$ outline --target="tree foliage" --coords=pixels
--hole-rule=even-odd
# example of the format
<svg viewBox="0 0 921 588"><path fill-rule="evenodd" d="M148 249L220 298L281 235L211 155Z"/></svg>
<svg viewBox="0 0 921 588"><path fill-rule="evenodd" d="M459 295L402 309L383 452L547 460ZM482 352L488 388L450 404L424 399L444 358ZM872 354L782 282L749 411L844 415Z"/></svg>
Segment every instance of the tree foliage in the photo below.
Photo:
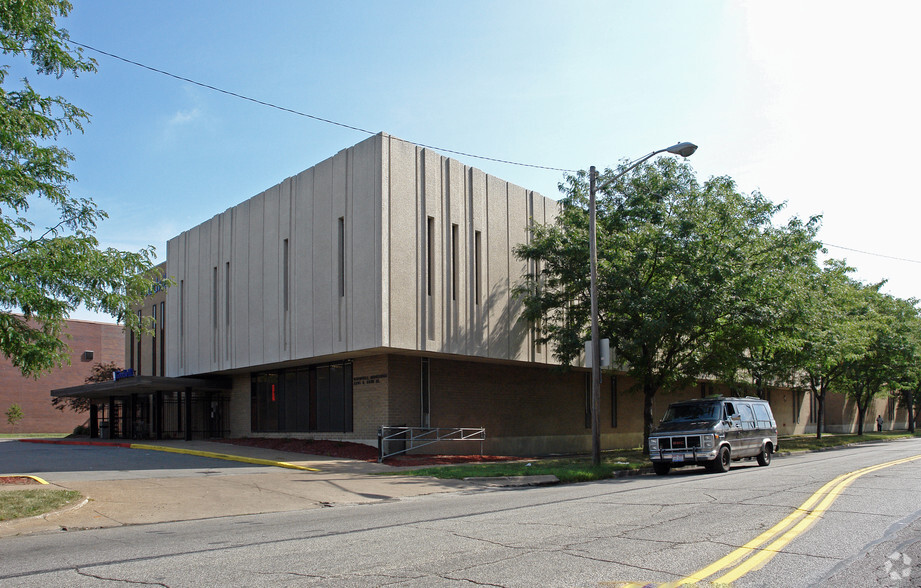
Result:
<svg viewBox="0 0 921 588"><path fill-rule="evenodd" d="M861 316L864 311L862 296L858 283L850 275L854 270L839 260L829 260L821 272L816 273L807 285L807 295L803 300L805 312L794 328L800 345L793 358L802 388L809 390L817 403L816 434L820 439L825 429L825 405L827 397L844 375L850 362L858 358L865 349L869 340L869 331Z"/></svg>
<svg viewBox="0 0 921 588"><path fill-rule="evenodd" d="M6 418L8 423L11 427L11 430L15 430L16 424L24 417L24 413L19 405L15 403L12 403L5 413Z"/></svg>
<svg viewBox="0 0 921 588"><path fill-rule="evenodd" d="M644 392L644 433L647 438L652 425L652 400L660 389L680 389L702 375L718 373L730 362L736 367L756 343L766 342L765 332L786 309L787 298L777 287L795 266L813 262L818 245L814 240L818 218L804 222L795 218L781 227L772 223L780 208L759 194L739 194L732 179L718 176L700 184L690 166L666 157L639 167L598 195L597 216L599 323L602 335L611 338L612 347ZM552 344L557 359L567 367L578 358L590 327L587 185L585 173L567 177L561 211L554 224L533 227L530 243L517 247L516 254L538 270L527 275L516 291L523 301L523 319L540 325L542 341ZM599 183L616 173L609 169Z"/></svg>
<svg viewBox="0 0 921 588"><path fill-rule="evenodd" d="M66 17L72 6L65 0L0 1L0 45L8 63L0 66L0 352L26 375L36 375L67 362L64 322L78 306L114 315L132 329L141 329L136 316L128 310L148 292L153 284L149 272L154 249L148 247L136 253L101 247L95 235L97 224L108 216L91 199L72 197L68 188L75 178L67 168L74 155L55 143L62 135L82 130L90 115L60 96L45 96L36 91L26 78L12 84L8 79L11 59L27 59L38 74L57 77L95 72L96 64L71 45L66 30L57 26L56 19ZM40 225L31 211L39 201L56 211L56 220Z"/></svg>
<svg viewBox="0 0 921 588"><path fill-rule="evenodd" d="M114 362L97 362L92 366L90 375L85 379L85 383L95 383L112 381L114 373L122 369ZM91 402L89 398L85 397L53 397L51 400L52 405L57 409L62 411L68 408L78 413L85 412L89 410Z"/></svg>
<svg viewBox="0 0 921 588"><path fill-rule="evenodd" d="M911 316L909 323L910 332L905 352L904 366L900 374L900 379L892 386L899 390L898 396L900 405L908 411L908 420L909 430L914 434L917 423L918 415L921 410L921 312L917 308L917 301L910 300L914 312Z"/></svg>
<svg viewBox="0 0 921 588"><path fill-rule="evenodd" d="M912 394L918 387L917 376L919 369L919 315L915 300L902 300L879 291L881 284L871 286L860 286L865 300L865 309L863 316L869 335L867 345L861 354L849 362L843 380L843 385L846 395L854 400L858 410L858 434L862 434L870 402L875 398L887 396L902 397L904 406L908 409L909 428L913 428L915 402Z"/></svg>

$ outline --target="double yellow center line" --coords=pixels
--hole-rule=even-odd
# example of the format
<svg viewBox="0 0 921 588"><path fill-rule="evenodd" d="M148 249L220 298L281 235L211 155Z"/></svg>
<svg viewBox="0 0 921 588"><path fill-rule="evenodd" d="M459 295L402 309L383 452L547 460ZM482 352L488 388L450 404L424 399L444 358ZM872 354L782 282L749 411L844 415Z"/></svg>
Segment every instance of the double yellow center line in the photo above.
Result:
<svg viewBox="0 0 921 588"><path fill-rule="evenodd" d="M728 584L763 566L794 539L803 533L824 514L839 495L858 478L872 472L921 459L921 455L918 455L863 468L837 477L823 486L793 512L773 527L714 563L680 580L661 585L665 587L673 587L701 582L729 568L724 574L710 581L716 584Z"/></svg>

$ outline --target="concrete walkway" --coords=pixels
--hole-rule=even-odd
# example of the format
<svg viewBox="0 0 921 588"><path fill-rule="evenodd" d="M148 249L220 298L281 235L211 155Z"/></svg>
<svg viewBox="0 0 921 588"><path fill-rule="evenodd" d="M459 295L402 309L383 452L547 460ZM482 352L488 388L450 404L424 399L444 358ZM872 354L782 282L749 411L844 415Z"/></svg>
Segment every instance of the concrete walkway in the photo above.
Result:
<svg viewBox="0 0 921 588"><path fill-rule="evenodd" d="M397 472L402 469L374 463L331 458L205 441L159 441L142 444L138 449L159 450L209 456L219 454L225 457L214 459L214 467L193 476L138 477L129 472L117 479L94 479L91 471L82 479L57 481L49 480L50 486L79 491L86 499L60 511L37 517L0 522L0 537L39 532L55 532L129 525L320 508L391 500L434 493L482 488L484 483L405 476L378 476L379 472ZM220 459L232 459L236 462L252 463L254 468L222 469ZM25 487L7 485L3 491ZM516 485L513 481L502 485Z"/></svg>

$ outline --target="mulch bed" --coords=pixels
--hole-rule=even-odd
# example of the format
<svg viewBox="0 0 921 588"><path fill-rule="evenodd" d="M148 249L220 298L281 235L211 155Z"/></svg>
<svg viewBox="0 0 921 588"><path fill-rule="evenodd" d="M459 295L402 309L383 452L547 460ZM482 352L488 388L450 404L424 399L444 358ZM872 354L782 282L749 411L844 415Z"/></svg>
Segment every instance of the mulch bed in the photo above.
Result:
<svg viewBox="0 0 921 588"><path fill-rule="evenodd" d="M222 439L221 442L237 445L248 446L291 452L372 462L376 462L378 457L378 449L364 444L343 441L291 439L241 438L239 439ZM384 464L394 466L420 466L461 464L482 462L513 461L521 458L506 456L468 455L444 455L415 454L390 457L385 460Z"/></svg>
<svg viewBox="0 0 921 588"><path fill-rule="evenodd" d="M0 485L39 485L40 483L32 478L25 476L0 476Z"/></svg>

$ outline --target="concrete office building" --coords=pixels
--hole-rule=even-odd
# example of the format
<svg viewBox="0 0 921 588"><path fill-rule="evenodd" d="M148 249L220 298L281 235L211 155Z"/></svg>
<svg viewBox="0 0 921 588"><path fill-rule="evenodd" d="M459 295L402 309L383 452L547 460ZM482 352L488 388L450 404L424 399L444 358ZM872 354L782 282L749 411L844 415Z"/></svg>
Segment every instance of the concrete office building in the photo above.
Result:
<svg viewBox="0 0 921 588"><path fill-rule="evenodd" d="M285 181L169 241L166 268L178 284L167 293L167 350L167 375L182 377L221 373L233 380L227 409L230 435L318 433L373 442L381 425L487 427L489 450L538 449L582 443L584 432L584 374L554 375L547 349L534 344L532 330L518 320L519 307L510 290L527 268L513 255L514 246L527 240L529 223L552 221L557 202L386 134L378 134Z"/></svg>
<svg viewBox="0 0 921 588"><path fill-rule="evenodd" d="M122 434L144 432L154 436L296 436L344 439L375 443L380 426L486 427L486 453L526 454L587 450L590 446L587 370L559 371L548 348L535 343L533 328L519 320L521 307L511 291L528 269L512 250L529 239L529 225L553 221L559 203L427 149L382 133L365 140L168 241L166 271L176 285L146 302L139 312L159 314L156 334L127 344L126 354L139 377L91 393L118 413L113 398L120 398L131 418L149 423L135 428L125 419ZM605 375L602 385L602 448L636 446L642 441L641 397L627 377ZM804 395L790 392L771 399L783 433L808 431L811 406ZM709 383L675 394L661 394L655 407L660 415L669 402L718 391ZM437 447L439 452L471 451L467 442ZM72 389L61 394L89 393Z"/></svg>

